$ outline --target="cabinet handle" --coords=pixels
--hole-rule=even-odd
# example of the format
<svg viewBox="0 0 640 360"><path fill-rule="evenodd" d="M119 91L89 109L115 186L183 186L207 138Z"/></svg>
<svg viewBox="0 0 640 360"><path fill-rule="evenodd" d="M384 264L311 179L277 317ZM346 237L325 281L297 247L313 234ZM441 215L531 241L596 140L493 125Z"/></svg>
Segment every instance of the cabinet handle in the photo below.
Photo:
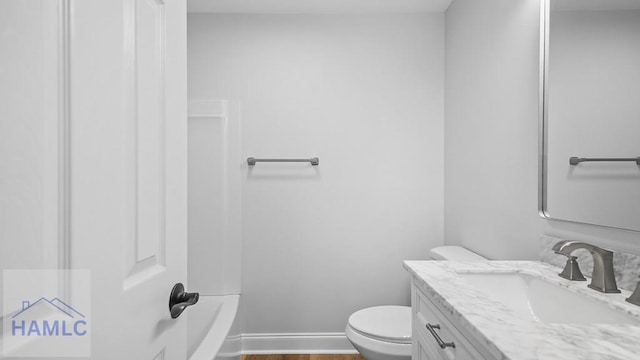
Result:
<svg viewBox="0 0 640 360"><path fill-rule="evenodd" d="M450 347L455 348L455 343L453 342L445 343L436 332L434 329L440 329L440 325L438 324L433 325L428 323L427 322L426 327L437 342L441 349L446 349L444 348Z"/></svg>

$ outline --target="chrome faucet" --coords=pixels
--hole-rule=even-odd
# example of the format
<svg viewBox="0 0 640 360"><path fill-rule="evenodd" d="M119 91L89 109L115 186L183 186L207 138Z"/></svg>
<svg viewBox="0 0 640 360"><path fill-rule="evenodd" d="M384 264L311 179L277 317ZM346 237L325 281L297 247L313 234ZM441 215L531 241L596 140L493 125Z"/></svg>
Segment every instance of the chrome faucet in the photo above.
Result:
<svg viewBox="0 0 640 360"><path fill-rule="evenodd" d="M630 297L625 299L627 302L640 306L640 281L639 281L636 286L635 290L634 291Z"/></svg>
<svg viewBox="0 0 640 360"><path fill-rule="evenodd" d="M591 283L587 286L593 289L605 293L620 293L616 283L613 265L613 252L601 248L590 244L578 241L570 241L561 241L555 244L552 249L558 254L567 256L569 259L565 268L559 275L570 280L580 280L572 277L571 275L577 269L578 274L580 274L575 257L570 255L574 250L581 249L585 249L589 251L593 258L593 271Z"/></svg>

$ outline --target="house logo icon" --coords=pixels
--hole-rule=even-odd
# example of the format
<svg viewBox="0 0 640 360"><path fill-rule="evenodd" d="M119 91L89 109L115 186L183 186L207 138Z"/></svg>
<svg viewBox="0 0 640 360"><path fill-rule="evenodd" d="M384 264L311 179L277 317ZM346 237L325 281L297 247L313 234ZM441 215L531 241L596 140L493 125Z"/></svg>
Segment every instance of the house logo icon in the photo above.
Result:
<svg viewBox="0 0 640 360"><path fill-rule="evenodd" d="M87 335L87 319L83 314L65 302L57 298L49 299L42 297L33 302L27 301L22 301L22 310L13 315L11 319L11 335L19 337L70 337L74 336L81 337Z"/></svg>
<svg viewBox="0 0 640 360"><path fill-rule="evenodd" d="M92 328L93 324L91 310L91 271L82 269L3 269L0 294L3 314L7 315L1 323L0 343L0 359L11 358L24 358L33 359L37 358L56 359L91 358Z"/></svg>

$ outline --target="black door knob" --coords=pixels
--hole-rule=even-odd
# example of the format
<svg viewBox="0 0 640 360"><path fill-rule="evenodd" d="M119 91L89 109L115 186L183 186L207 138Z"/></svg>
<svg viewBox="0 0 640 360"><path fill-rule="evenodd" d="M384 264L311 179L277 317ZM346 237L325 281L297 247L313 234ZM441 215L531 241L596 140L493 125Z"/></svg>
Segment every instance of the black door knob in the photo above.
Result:
<svg viewBox="0 0 640 360"><path fill-rule="evenodd" d="M188 293L186 292L182 283L178 283L173 286L170 296L169 303L170 314L172 319L179 317L186 308L197 303L199 299L199 293Z"/></svg>

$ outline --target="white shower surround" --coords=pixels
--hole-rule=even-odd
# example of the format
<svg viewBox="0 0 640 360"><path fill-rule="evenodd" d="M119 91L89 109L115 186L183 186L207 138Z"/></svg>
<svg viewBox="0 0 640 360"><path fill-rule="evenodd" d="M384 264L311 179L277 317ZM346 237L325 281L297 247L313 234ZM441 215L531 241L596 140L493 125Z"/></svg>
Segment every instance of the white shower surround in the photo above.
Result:
<svg viewBox="0 0 640 360"><path fill-rule="evenodd" d="M231 347L230 352L225 358L239 358L241 347L239 340L234 341L230 332L238 316L241 288L240 266L241 262L240 189L240 159L239 116L236 105L225 100L192 99L188 105L189 149L188 155L189 192L188 287L200 293L199 303L188 312L188 327L187 334L189 360L212 360L223 347Z"/></svg>

